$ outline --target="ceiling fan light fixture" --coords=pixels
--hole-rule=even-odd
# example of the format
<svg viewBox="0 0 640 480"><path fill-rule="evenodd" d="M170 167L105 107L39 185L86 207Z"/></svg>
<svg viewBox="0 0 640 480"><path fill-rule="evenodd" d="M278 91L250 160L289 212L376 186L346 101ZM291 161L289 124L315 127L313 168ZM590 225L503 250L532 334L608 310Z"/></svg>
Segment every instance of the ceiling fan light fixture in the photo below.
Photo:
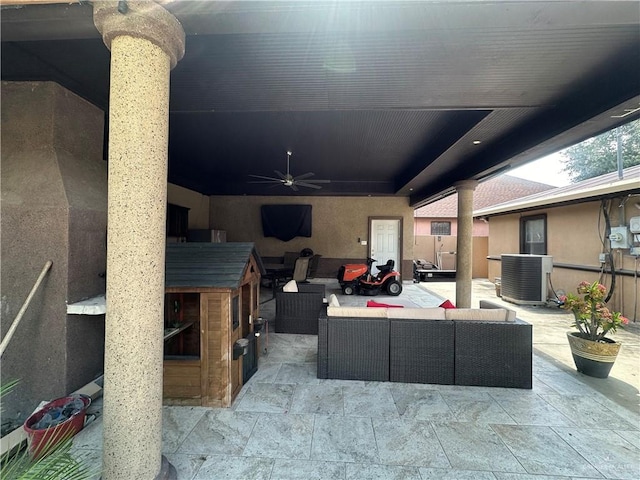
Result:
<svg viewBox="0 0 640 480"><path fill-rule="evenodd" d="M291 151L287 151L287 169L285 174L275 169L274 171L278 178L259 175L249 175L250 177L260 179L256 181L251 181L248 183L270 183L274 186L281 185L288 187L295 191L299 191L298 186L316 189L320 189L319 183L330 183L330 180L322 180L308 179L316 174L312 172L308 172L302 175L294 176L290 173L290 157L292 153Z"/></svg>

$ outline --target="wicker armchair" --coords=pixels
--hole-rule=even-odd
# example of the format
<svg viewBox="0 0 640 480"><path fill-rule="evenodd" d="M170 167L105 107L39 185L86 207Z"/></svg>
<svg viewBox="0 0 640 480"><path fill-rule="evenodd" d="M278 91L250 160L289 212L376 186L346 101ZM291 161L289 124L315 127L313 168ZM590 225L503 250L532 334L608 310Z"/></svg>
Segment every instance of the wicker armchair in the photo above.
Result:
<svg viewBox="0 0 640 480"><path fill-rule="evenodd" d="M323 300L325 296L325 286L322 284L310 284L298 283L298 292L285 292L281 290L276 292L276 306L275 333L318 334L318 319L324 305Z"/></svg>

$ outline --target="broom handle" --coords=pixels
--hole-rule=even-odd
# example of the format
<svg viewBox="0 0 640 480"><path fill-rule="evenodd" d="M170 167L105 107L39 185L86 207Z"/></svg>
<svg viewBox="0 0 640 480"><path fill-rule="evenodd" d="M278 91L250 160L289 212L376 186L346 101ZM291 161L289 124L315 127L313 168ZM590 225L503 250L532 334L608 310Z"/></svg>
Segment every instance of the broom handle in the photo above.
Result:
<svg viewBox="0 0 640 480"><path fill-rule="evenodd" d="M31 301L42 281L52 265L52 261L47 261L40 274L36 282L32 288L28 296L10 327L5 337L0 345L0 356L3 354L14 333Z"/></svg>

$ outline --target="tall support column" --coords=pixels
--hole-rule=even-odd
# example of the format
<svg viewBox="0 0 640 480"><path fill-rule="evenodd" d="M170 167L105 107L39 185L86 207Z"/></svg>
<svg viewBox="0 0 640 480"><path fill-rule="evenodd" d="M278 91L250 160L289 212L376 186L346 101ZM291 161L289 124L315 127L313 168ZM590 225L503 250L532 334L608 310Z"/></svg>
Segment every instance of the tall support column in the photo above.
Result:
<svg viewBox="0 0 640 480"><path fill-rule="evenodd" d="M185 32L175 17L153 1L129 1L125 2L107 1L94 2L94 22L111 52L109 123L107 269L103 438L103 479L148 479L175 478L175 469L161 456L162 419L163 320L166 213L169 84L170 71L184 55Z"/></svg>
<svg viewBox="0 0 640 480"><path fill-rule="evenodd" d="M473 258L472 254L473 204L473 194L478 182L469 180L454 184L458 195L457 243L456 284L456 306L462 308L470 308L471 304L472 282L472 274Z"/></svg>

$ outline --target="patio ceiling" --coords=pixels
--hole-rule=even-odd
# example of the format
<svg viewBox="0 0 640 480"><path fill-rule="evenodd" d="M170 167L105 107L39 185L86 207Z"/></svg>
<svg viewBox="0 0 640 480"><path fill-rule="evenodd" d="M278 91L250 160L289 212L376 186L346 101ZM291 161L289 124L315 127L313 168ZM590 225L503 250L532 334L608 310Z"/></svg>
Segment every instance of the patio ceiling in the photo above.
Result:
<svg viewBox="0 0 640 480"><path fill-rule="evenodd" d="M637 1L536 2L514 1L330 1L161 1L177 17L187 33L186 54L171 73L169 181L207 195L405 195L415 207L437 198L458 180L487 178L640 116L640 110L625 116L625 109L640 108L640 12ZM2 80L54 80L103 109L108 110L109 54L93 23L90 3L9 6L2 0ZM291 149L291 174L315 173L315 178L332 180L317 190L248 183L250 174L273 176L275 170L286 171L286 151Z"/></svg>

